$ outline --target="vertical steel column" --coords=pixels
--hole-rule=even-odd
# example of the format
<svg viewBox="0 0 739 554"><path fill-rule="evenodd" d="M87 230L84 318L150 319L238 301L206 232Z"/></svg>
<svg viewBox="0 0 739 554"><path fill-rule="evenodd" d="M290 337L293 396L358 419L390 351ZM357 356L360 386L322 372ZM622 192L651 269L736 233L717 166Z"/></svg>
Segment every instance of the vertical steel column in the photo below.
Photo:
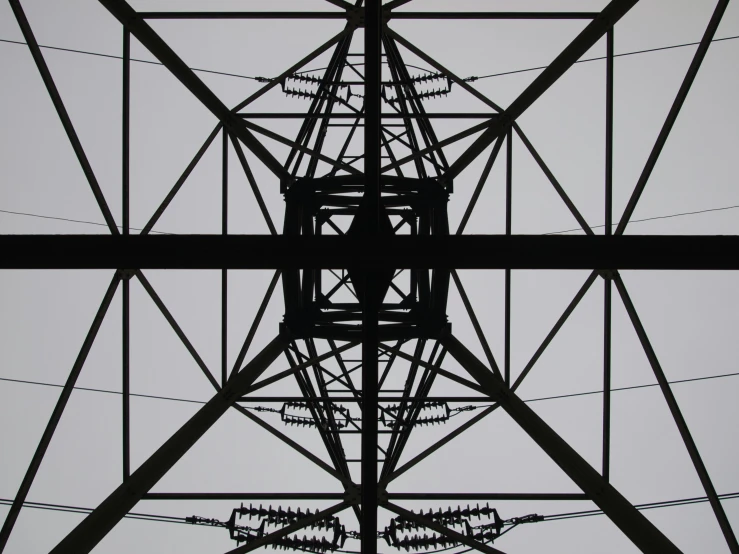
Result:
<svg viewBox="0 0 739 554"><path fill-rule="evenodd" d="M604 392L603 403L602 466L602 473L603 477L606 482L610 482L610 438L611 416L611 323L611 308L612 304L611 299L611 285L612 281L610 275L604 275L604 345L603 349L604 363L604 377L603 388Z"/></svg>
<svg viewBox="0 0 739 554"><path fill-rule="evenodd" d="M228 269L222 269L221 272L221 341L221 386L224 386L228 378L227 357L227 338L228 320L227 316L228 284ZM223 131L222 156L222 235L228 235L228 148L229 136L227 131L224 127Z"/></svg>
<svg viewBox="0 0 739 554"><path fill-rule="evenodd" d="M505 271L505 294L504 317L504 335L505 348L504 375L506 386L510 386L510 371L511 315L511 271L508 267ZM512 129L509 129L507 135L506 170L506 236L512 235L512 171L513 155L512 144L513 136Z"/></svg>
<svg viewBox="0 0 739 554"><path fill-rule="evenodd" d="M130 281L128 275L124 275L122 285L122 467L123 481L127 480L130 474ZM130 172L130 33L124 26L123 33L122 98L122 232L124 236L130 235L130 201L129 196Z"/></svg>
<svg viewBox="0 0 739 554"><path fill-rule="evenodd" d="M603 399L602 472L603 477L608 483L610 479L610 442L611 408L611 299L612 286L610 274L604 274L604 341L603 345L604 367ZM607 51L606 74L606 136L605 169L605 236L612 236L612 198L613 156L613 76L614 32L612 27L606 34Z"/></svg>
<svg viewBox="0 0 739 554"><path fill-rule="evenodd" d="M126 481L130 475L130 288L129 290L130 279L124 275L122 285L122 465L123 481Z"/></svg>
<svg viewBox="0 0 739 554"><path fill-rule="evenodd" d="M364 276L362 375L361 504L361 551L365 554L377 554L377 514L378 498L377 491L378 469L377 457L378 435L378 307L379 301L376 275L368 271ZM381 60L382 11L381 0L366 0L365 7L365 102L364 154L366 226L364 231L369 235L377 235L379 227L381 194L380 185L381 151L381 100L380 93L382 69Z"/></svg>

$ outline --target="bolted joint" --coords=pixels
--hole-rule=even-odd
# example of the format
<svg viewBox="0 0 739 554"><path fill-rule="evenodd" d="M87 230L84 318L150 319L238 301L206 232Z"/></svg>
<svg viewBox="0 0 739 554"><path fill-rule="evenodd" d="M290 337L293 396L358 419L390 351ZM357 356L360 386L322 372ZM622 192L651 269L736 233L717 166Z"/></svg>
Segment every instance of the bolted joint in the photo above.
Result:
<svg viewBox="0 0 739 554"><path fill-rule="evenodd" d="M351 10L347 10L347 21L349 25L355 28L364 27L365 23L365 9L362 7Z"/></svg>
<svg viewBox="0 0 739 554"><path fill-rule="evenodd" d="M136 273L136 270L132 269L119 269L118 272L120 278L127 281L134 277Z"/></svg>
<svg viewBox="0 0 739 554"><path fill-rule="evenodd" d="M347 21L349 25L355 28L364 28L366 23L365 10L364 6L350 10L347 10ZM386 26L392 16L391 10L383 9L382 12L382 24Z"/></svg>
<svg viewBox="0 0 739 554"><path fill-rule="evenodd" d="M380 506L387 505L389 502L389 497L388 493L386 489L382 484L378 484L377 489L377 501Z"/></svg>
<svg viewBox="0 0 739 554"><path fill-rule="evenodd" d="M351 505L359 505L361 502L361 487L355 484L351 484L346 487L344 500Z"/></svg>
<svg viewBox="0 0 739 554"><path fill-rule="evenodd" d="M610 270L601 270L599 271L599 275L605 280L613 280L619 277L619 275L618 270L608 269Z"/></svg>

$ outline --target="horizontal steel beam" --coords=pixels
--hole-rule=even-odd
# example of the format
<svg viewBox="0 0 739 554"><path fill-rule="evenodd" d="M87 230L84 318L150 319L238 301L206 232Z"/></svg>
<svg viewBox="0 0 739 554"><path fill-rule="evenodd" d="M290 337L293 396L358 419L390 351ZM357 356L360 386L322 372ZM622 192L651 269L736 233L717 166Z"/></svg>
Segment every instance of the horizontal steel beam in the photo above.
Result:
<svg viewBox="0 0 739 554"><path fill-rule="evenodd" d="M519 235L399 236L371 239L338 236L194 235L119 236L99 235L1 235L0 240L0 269L273 269L328 268L404 269L417 268L496 269L616 269L739 270L739 236L597 236Z"/></svg>
<svg viewBox="0 0 739 554"><path fill-rule="evenodd" d="M562 501L589 500L589 497L583 493L386 493L389 500L416 500L455 501L553 501Z"/></svg>

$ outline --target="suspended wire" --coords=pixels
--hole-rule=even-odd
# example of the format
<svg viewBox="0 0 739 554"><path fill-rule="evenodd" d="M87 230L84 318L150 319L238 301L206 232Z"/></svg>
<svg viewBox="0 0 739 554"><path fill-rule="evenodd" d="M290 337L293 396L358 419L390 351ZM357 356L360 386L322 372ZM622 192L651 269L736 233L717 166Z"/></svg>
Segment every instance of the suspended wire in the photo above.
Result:
<svg viewBox="0 0 739 554"><path fill-rule="evenodd" d="M36 214L0 209L0 212L8 214L32 217L54 220L77 223L93 225L97 226L108 227L108 225L104 223L82 220L81 220ZM166 232L151 230L150 233L161 234L171 234ZM130 230L141 231L141 228L129 227ZM116 226L121 230L124 228L121 226Z"/></svg>
<svg viewBox="0 0 739 554"><path fill-rule="evenodd" d="M602 390L590 391L536 398L524 400L526 403L568 398L591 395L602 394ZM708 380L739 376L739 372L730 373L708 376L669 381L668 384L680 384ZM142 394L130 393L130 396L134 397L199 404L206 404L206 401ZM25 380L4 377L0 377L0 381L58 388L63 388L65 385L44 382ZM612 388L610 392L615 392L655 387L659 386L657 383ZM104 389L81 387L74 387L74 390L119 395L123 392Z"/></svg>
<svg viewBox="0 0 739 554"><path fill-rule="evenodd" d="M645 510L702 503L709 501L708 497L696 497L683 499L633 505L638 510ZM553 521L603 515L605 513L601 510L588 510L583 511L564 513L559 514L545 515L543 521ZM716 495L720 500L739 498L739 492Z"/></svg>
<svg viewBox="0 0 739 554"><path fill-rule="evenodd" d="M679 217L683 216L700 214L734 209L739 208L739 205L732 205L730 206L712 208L696 211L686 212L657 216L634 220L630 220L629 223L634 223ZM544 235L549 235L560 234L577 231L582 231L582 228L577 228L575 229L571 229L546 233ZM594 225L590 228L602 228L607 226L603 224L601 225ZM614 222L611 226L615 227L619 224Z"/></svg>
<svg viewBox="0 0 739 554"><path fill-rule="evenodd" d="M642 50L626 52L618 54L614 54L614 58L661 51L699 45L699 42L692 42L673 45ZM486 75L477 77L477 80L527 72L544 70L549 66L536 67L509 71ZM605 56L598 56L600 57L589 58L576 61L575 64L604 60L608 58ZM733 40L739 38L739 35L712 39L711 42L715 42Z"/></svg>
<svg viewBox="0 0 739 554"><path fill-rule="evenodd" d="M622 57L687 47L696 46L700 42L691 42L641 50L614 54L614 57ZM111 59L122 60L122 56L101 53L46 45L39 45L40 48L81 54ZM259 81L264 83L265 78L198 68L190 68L192 71ZM476 77L476 80L546 69L547 66L536 67L497 73ZM148 60L130 58L131 62L162 66L162 63ZM595 61L605 60L607 56L601 56L579 60L573 63L585 63ZM0 39L2 43L28 46L26 42L7 39ZM714 38L711 42L727 41L737 39L739 35L720 38ZM323 70L327 68L316 68L295 73L300 74ZM433 72L428 69L406 64L409 67L430 73ZM364 65L360 62L353 65Z"/></svg>
<svg viewBox="0 0 739 554"><path fill-rule="evenodd" d="M641 219L632 220L628 223L636 223L693 215L735 209L739 208L739 205L726 206L695 211L670 214L650 217ZM98 222L65 218L38 214L0 209L0 213L30 217L93 225L107 227L107 224ZM578 228L544 233L544 235L552 235L578 231L582 231L582 228ZM149 233L168 234L175 234L153 230ZM600 228L605 227L605 225L593 225L592 228ZM143 230L139 228L128 227L132 230ZM617 222L612 225L617 226Z"/></svg>
<svg viewBox="0 0 739 554"><path fill-rule="evenodd" d="M90 514L94 509L81 507L27 501L23 503L23 507L38 509L71 513ZM154 514L136 513L132 512L122 516L125 518L159 522L170 523L189 524L184 517L178 517ZM12 505L14 501L11 499L0 498L0 505Z"/></svg>
<svg viewBox="0 0 739 554"><path fill-rule="evenodd" d="M122 56L101 53L46 45L39 45L39 48L87 55L118 60L123 60ZM192 71L204 73L248 79L258 81L262 81L263 77L256 77L226 72L204 69L190 68ZM130 58L131 62L147 64L151 65L164 66L162 63L143 59ZM9 44L22 45L28 46L26 42L6 39L0 39L0 42Z"/></svg>
<svg viewBox="0 0 739 554"><path fill-rule="evenodd" d="M206 404L206 402L197 400L142 394L130 393L130 397L138 397L159 400L163 400L189 403L200 404ZM63 385L52 383L0 377L0 381L51 387L58 388L63 388ZM122 395L124 393L117 391L104 389L81 387L75 386L74 390L118 395Z"/></svg>

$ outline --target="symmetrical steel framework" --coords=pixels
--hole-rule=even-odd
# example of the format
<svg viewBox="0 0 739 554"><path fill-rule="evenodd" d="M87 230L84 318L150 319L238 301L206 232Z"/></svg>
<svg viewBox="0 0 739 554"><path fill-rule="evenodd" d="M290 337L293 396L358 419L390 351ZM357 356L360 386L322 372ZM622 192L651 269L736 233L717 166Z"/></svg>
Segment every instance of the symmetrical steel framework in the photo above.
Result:
<svg viewBox="0 0 739 554"><path fill-rule="evenodd" d="M230 554L243 553L271 544L290 549L325 552L340 549L347 538L360 540L362 553L376 553L380 537L397 550L457 547L500 553L492 544L508 527L536 520L536 515L505 520L488 507L415 513L397 504L405 500L590 500L598 506L643 553L679 552L675 545L609 483L610 389L612 286L616 288L640 340L731 552L739 553L736 537L618 269L739 269L739 237L623 236L626 228L712 40L729 0L719 1L623 215L612 233L613 93L614 26L638 0L612 0L600 13L421 12L395 10L411 0L327 0L340 10L317 12L137 12L123 0L99 0L123 26L123 214L119 231L18 0L8 0L108 227L109 236L1 236L1 268L110 268L115 272L0 533L0 552L4 548L116 290L123 288L123 482L51 552L89 553L141 499L257 499L332 500L337 504L316 513L239 507L227 523L192 518L192 522L227 527L239 544ZM229 109L148 24L151 19L323 18L345 20L345 29L236 106ZM139 235L129 234L129 133L130 47L132 34L219 120L217 125ZM587 26L505 110L393 30L393 19L582 19ZM596 236L516 121L521 115L603 36L607 43L606 104L605 234ZM516 395L516 390L588 290L600 278L604 283L604 361L603 468L595 469ZM142 465L131 472L129 450L129 289L132 278L138 281L163 313L214 388L213 397ZM167 472L231 408L250 418L341 482L345 493L206 494L149 492ZM522 493L388 493L388 484L499 407L504 410L581 489L582 494ZM223 356L220 379L206 366L143 273L148 268L206 268L222 270L223 348L226 352L227 276L228 269L272 269L276 270L253 325L231 369ZM513 378L510 361L511 269L589 269L593 271L522 372ZM513 135L529 151L587 235L583 236L514 236L511 232ZM151 236L152 229L206 151L221 135L223 143L222 235ZM501 365L494 358L456 269L505 269L505 356ZM271 233L267 236L228 235L228 151L235 152ZM493 166L505 145L506 171L506 235L465 236L463 232ZM467 408L458 403L486 404L486 408L402 466L401 456L415 427L442 422ZM446 208L457 178L490 147L489 157L458 230L450 231ZM246 147L279 181L287 205L282 233L275 227L242 147ZM481 361L452 333L447 318L447 295L454 282L486 354ZM275 338L247 364L246 357L267 305L281 278L286 318ZM280 415L283 422L316 428L331 460L328 464L255 414L255 409ZM425 102L455 86L474 96L490 109L484 113L428 113ZM310 100L308 113L261 113L245 111L256 100L269 92L300 96ZM254 121L292 117L303 121L296 139L284 138ZM440 141L433 126L436 119L472 119L480 123ZM262 388L288 377L297 381L300 397L255 397ZM472 390L471 397L430 396L434 383L447 378ZM406 385L392 397L380 396L390 371L400 372ZM342 442L352 433L361 436L361 460L348 460ZM269 532L236 524L236 515L256 516L275 528ZM414 76L402 57L407 50L434 69ZM452 162L447 161L447 147L471 135L477 138ZM329 66L317 73L300 72L304 66L324 53L330 54ZM356 514L359 530L347 531L336 515L349 508ZM278 160L260 136L289 146L287 160ZM291 368L260 380L260 376L283 354ZM326 530L329 538L301 539L293 533L308 527ZM388 528L378 530L378 506L396 514ZM466 379L442 368L450 356L470 374ZM493 517L491 524L471 527L471 515ZM349 463L361 462L361 481L353 480ZM363 53L355 53L357 30L363 38ZM436 534L408 536L408 531L424 528ZM325 366L328 359L338 364L338 375ZM328 138L342 135L337 152ZM360 155L348 153L351 148L364 147Z"/></svg>

